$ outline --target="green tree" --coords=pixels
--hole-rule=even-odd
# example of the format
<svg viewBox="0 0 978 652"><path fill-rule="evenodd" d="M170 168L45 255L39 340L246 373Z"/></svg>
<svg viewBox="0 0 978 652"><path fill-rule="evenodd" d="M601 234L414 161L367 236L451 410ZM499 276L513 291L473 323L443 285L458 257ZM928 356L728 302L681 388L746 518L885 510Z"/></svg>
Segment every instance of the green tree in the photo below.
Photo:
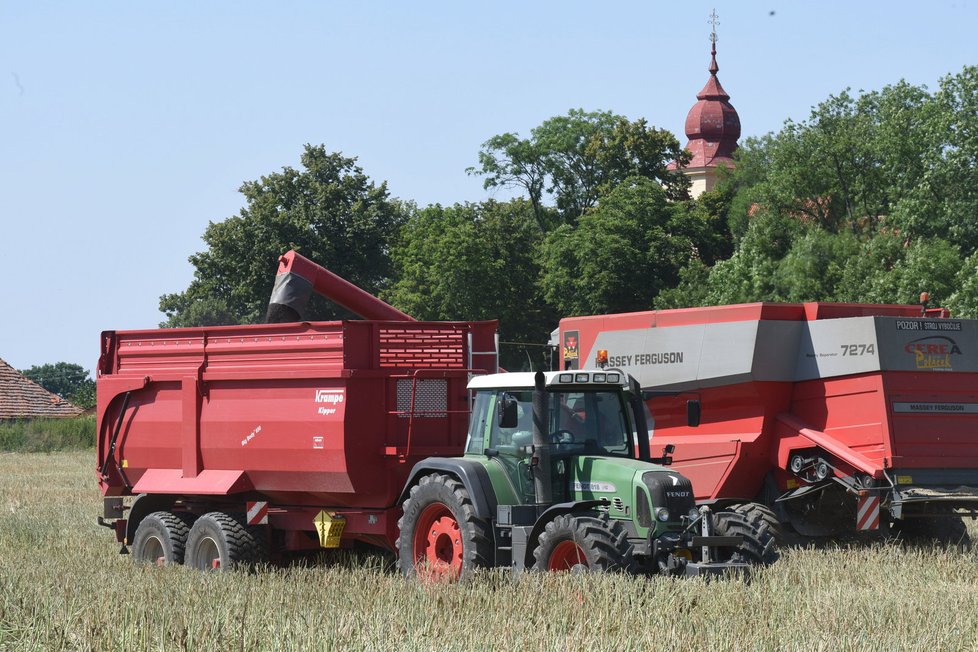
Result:
<svg viewBox="0 0 978 652"><path fill-rule="evenodd" d="M647 125L644 119L633 121L610 112L587 112L577 109L549 119L533 129L527 140L512 132L492 137L484 143L479 154L479 167L469 168L468 173L484 176L484 188L517 188L526 193L541 231L548 231L563 223L573 225L582 214L597 203L600 196L612 190L630 176L641 176L664 183L670 198L681 199L688 196L689 181L683 174L666 168L670 161L688 162L688 155L671 133ZM556 212L547 209L545 199L548 195L554 199Z"/></svg>
<svg viewBox="0 0 978 652"><path fill-rule="evenodd" d="M76 364L64 362L59 362L52 364L35 365L29 369L20 371L24 376L49 391L79 406L87 409L95 405L95 381L90 378L89 371Z"/></svg>
<svg viewBox="0 0 978 652"><path fill-rule="evenodd" d="M735 247L733 255L705 271L703 265L694 261L682 274L681 286L660 296L659 305L775 300L792 301L831 300L878 302L913 302L921 290L929 291L933 301L952 301L965 310L978 305L972 298L966 261L978 248L978 97L978 67L966 67L961 73L943 78L936 94L904 82L855 96L845 91L815 106L808 120L798 123L788 121L779 133L748 140L736 155L737 167L721 177L719 190L728 196L727 221Z"/></svg>
<svg viewBox="0 0 978 652"><path fill-rule="evenodd" d="M667 200L665 190L655 182L643 177L633 177L602 198L597 206L582 216L576 226L562 225L548 234L542 248L542 273L540 282L546 300L564 316L631 311L649 309L658 292L677 283L680 269L695 257L694 237L696 230L689 219L677 219L678 212Z"/></svg>
<svg viewBox="0 0 978 652"><path fill-rule="evenodd" d="M522 199L504 203L458 204L450 207L435 205L417 211L404 226L392 255L398 278L383 297L416 318L435 320L500 320L500 337L503 342L545 344L557 317L540 298L535 281L540 272L536 259L541 233L535 222L531 205ZM502 347L502 364L509 369L527 368L527 355L538 361L543 350L537 347L528 348L507 344Z"/></svg>
<svg viewBox="0 0 978 652"><path fill-rule="evenodd" d="M167 315L164 327L260 322L264 316L276 272L278 256L292 248L367 291L377 293L390 282L390 244L407 215L407 207L389 197L386 184L375 185L355 163L357 159L326 151L324 145L306 145L301 158L302 170L290 168L245 183L239 188L247 203L237 216L209 224L202 237L208 248L189 257L196 272L186 291L161 296L159 309ZM340 309L319 296L312 297L306 317L310 319L331 319L345 314Z"/></svg>

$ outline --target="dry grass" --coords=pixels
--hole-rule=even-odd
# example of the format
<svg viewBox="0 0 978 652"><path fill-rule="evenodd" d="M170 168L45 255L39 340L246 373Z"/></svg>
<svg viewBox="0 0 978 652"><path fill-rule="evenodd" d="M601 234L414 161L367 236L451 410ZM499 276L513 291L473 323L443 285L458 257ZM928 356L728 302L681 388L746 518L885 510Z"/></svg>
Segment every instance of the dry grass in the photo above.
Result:
<svg viewBox="0 0 978 652"><path fill-rule="evenodd" d="M528 575L515 579L507 571L492 571L461 585L424 586L405 582L393 572L390 558L380 555L342 555L331 564L314 567L264 568L254 573L204 574L187 569L134 567L129 557L119 556L110 532L94 524L101 502L95 486L93 453L0 454L0 649L65 650L618 650L622 649L737 650L935 650L978 649L978 553L938 549L909 549L893 544L788 551L777 565L756 574L752 583L610 576Z"/></svg>

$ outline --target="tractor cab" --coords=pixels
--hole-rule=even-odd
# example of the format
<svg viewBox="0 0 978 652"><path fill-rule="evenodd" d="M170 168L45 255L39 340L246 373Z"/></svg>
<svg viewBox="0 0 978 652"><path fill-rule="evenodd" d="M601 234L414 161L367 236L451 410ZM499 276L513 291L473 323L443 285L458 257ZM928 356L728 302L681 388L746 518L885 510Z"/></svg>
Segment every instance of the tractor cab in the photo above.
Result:
<svg viewBox="0 0 978 652"><path fill-rule="evenodd" d="M541 430L546 433L551 468L553 500L559 502L570 499L574 481L568 482L578 456L636 459L639 454L638 445L639 419L635 418L626 374L614 371L551 372L545 375L548 399L545 418ZM540 442L534 445L533 424L534 373L510 373L476 378L468 386L475 391L475 401L466 448L466 454L492 457L504 468L519 503L534 503L535 497L531 467L539 465Z"/></svg>

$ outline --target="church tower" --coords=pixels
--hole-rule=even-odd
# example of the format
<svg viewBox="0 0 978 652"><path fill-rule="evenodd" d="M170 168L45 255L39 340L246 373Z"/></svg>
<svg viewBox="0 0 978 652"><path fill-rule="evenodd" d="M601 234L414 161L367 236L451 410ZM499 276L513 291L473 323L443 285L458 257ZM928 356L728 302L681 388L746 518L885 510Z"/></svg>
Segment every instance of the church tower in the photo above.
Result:
<svg viewBox="0 0 978 652"><path fill-rule="evenodd" d="M729 167L735 166L731 155L736 150L741 132L739 116L729 101L730 97L722 87L717 77L718 67L716 59L716 33L717 17L714 10L710 21L713 27L711 35L711 62L709 68L710 76L705 86L697 95L697 102L690 110L685 121L685 131L688 141L685 148L692 153L692 161L681 170L690 178L692 183L690 191L693 198L713 189L717 176L717 168L722 165ZM676 163L671 163L669 167L676 170Z"/></svg>

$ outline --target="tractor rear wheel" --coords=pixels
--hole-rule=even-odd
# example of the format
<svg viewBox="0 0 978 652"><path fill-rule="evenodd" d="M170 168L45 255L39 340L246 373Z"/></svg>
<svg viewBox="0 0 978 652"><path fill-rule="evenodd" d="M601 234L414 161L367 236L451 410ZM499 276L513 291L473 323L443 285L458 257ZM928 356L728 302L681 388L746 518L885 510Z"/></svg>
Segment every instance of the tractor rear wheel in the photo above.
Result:
<svg viewBox="0 0 978 652"><path fill-rule="evenodd" d="M132 547L133 561L139 563L150 563L160 566L184 563L186 541L193 522L193 515L186 512L175 513L163 511L149 513L140 522L135 532Z"/></svg>
<svg viewBox="0 0 978 652"><path fill-rule="evenodd" d="M627 539L627 534L620 522L610 520L606 513L597 516L564 514L556 517L548 523L540 536L534 552L534 569L543 571L594 570L631 572L633 564L633 548Z"/></svg>
<svg viewBox="0 0 978 652"><path fill-rule="evenodd" d="M246 525L244 515L219 512L210 512L197 519L190 530L186 546L185 564L199 570L227 570L235 566L255 564L263 560L266 555L263 533L259 527Z"/></svg>
<svg viewBox="0 0 978 652"><path fill-rule="evenodd" d="M758 524L737 513L727 511L714 514L714 534L720 536L739 536L743 538L741 544L735 547L721 548L720 561L734 561L762 565L768 565L776 561L780 557L775 540L766 523Z"/></svg>
<svg viewBox="0 0 978 652"><path fill-rule="evenodd" d="M419 577L426 580L451 581L466 578L475 568L492 566L493 550L488 523L477 515L470 496L463 484L454 477L433 473L421 478L418 484L411 488L408 499L403 503L403 515L398 523L399 533L396 543L399 570L406 577Z"/></svg>

